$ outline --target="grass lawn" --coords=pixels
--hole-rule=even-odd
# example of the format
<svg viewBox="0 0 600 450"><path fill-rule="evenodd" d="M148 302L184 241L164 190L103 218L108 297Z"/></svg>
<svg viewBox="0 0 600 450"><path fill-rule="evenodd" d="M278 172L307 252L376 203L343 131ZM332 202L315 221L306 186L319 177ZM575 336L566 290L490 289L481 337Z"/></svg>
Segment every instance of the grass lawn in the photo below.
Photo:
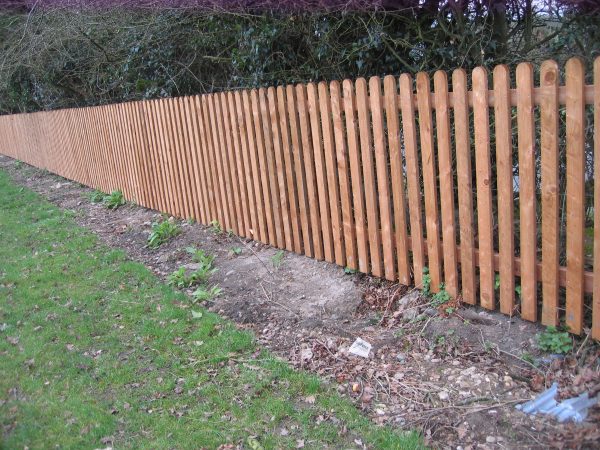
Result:
<svg viewBox="0 0 600 450"><path fill-rule="evenodd" d="M422 448L419 436L373 425L345 399L312 375L296 371L257 347L252 336L214 314L193 306L188 298L162 283L142 265L128 260L122 251L104 247L89 231L77 226L68 211L62 211L32 192L13 184L6 173L0 171L0 424L0 448L209 448L227 444L241 445L245 448L358 448L361 442L372 448Z"/></svg>

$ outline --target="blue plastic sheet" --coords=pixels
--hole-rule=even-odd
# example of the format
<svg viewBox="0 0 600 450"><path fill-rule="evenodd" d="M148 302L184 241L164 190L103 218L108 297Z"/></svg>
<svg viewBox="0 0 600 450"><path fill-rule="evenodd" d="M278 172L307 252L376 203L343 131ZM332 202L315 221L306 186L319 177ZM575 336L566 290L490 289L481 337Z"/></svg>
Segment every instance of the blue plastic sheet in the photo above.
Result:
<svg viewBox="0 0 600 450"><path fill-rule="evenodd" d="M525 413L534 415L538 413L548 414L554 417L561 423L571 420L577 423L583 422L587 416L588 408L594 405L598 402L598 397L594 398L590 398L587 392L584 393L577 397L567 399L559 403L555 399L558 392L558 385L555 381L551 387L532 400L523 404L516 405L516 408Z"/></svg>

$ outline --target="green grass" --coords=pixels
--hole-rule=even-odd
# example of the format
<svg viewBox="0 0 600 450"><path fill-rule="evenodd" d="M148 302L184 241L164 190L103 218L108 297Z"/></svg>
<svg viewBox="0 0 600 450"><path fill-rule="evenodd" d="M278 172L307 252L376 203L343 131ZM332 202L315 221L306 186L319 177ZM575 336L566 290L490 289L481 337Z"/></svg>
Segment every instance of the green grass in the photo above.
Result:
<svg viewBox="0 0 600 450"><path fill-rule="evenodd" d="M253 336L214 314L192 305L189 299L159 281L145 266L128 260L123 252L102 246L91 233L77 226L71 217L27 189L15 186L4 172L0 171L0 380L0 422L2 426L0 448L143 448L214 448L230 442L250 448L252 436L265 448L295 448L302 439L306 448L352 448L357 438L373 448L421 448L421 439L415 434L374 426L349 403L313 375L293 370L285 363L257 349ZM315 395L314 405L302 400Z"/></svg>

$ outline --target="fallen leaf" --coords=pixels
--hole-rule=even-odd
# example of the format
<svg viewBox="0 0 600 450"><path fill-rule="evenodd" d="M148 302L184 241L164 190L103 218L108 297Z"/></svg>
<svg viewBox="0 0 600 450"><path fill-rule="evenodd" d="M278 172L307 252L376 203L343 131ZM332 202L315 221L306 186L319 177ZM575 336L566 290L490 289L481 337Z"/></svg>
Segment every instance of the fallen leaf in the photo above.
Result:
<svg viewBox="0 0 600 450"><path fill-rule="evenodd" d="M465 422L464 422L457 428L457 432L459 439L464 439L466 436L468 432L468 424Z"/></svg>
<svg viewBox="0 0 600 450"><path fill-rule="evenodd" d="M264 450L264 447L253 437L248 437L247 442L249 443L248 444L252 450Z"/></svg>
<svg viewBox="0 0 600 450"><path fill-rule="evenodd" d="M313 357L313 353L311 348L303 348L301 351L300 357L302 361L308 361L312 359Z"/></svg>
<svg viewBox="0 0 600 450"><path fill-rule="evenodd" d="M364 394L361 398L361 401L364 403L368 403L373 399L373 395L368 394Z"/></svg>
<svg viewBox="0 0 600 450"><path fill-rule="evenodd" d="M530 387L535 391L541 391L544 386L544 381L545 381L544 377L540 374L535 373L530 382Z"/></svg>
<svg viewBox="0 0 600 450"><path fill-rule="evenodd" d="M309 404L314 404L316 399L314 395L309 396L305 397L304 401Z"/></svg>
<svg viewBox="0 0 600 450"><path fill-rule="evenodd" d="M299 440L296 440L296 447L297 449L302 448L304 448L305 444L305 441L301 439L297 439Z"/></svg>
<svg viewBox="0 0 600 450"><path fill-rule="evenodd" d="M195 319L199 319L203 317L203 313L192 310L192 318Z"/></svg>

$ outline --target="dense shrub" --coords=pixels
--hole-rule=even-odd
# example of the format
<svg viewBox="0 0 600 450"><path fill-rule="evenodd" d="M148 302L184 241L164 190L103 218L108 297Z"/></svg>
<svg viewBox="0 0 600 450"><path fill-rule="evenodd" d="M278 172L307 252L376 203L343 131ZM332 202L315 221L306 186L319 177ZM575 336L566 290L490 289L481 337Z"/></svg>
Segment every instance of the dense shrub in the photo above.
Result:
<svg viewBox="0 0 600 450"><path fill-rule="evenodd" d="M102 8L89 9L28 7L5 9L0 15L0 113L24 111L107 103L135 99L182 95L234 88L284 84L315 80L390 74L481 65L490 67L498 63L512 64L524 60L536 62L552 57L562 61L568 56L581 55L589 62L600 52L600 21L597 16L551 1L437 1L388 1L379 9L319 9L311 11L267 10L263 8L197 9L176 8L166 9ZM573 2L585 8L586 2Z"/></svg>

